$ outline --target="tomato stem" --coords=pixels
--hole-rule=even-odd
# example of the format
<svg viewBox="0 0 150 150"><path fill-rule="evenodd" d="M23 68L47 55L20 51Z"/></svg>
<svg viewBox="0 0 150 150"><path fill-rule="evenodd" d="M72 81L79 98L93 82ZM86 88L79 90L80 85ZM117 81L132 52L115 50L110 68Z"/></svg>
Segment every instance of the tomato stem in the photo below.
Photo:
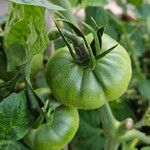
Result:
<svg viewBox="0 0 150 150"><path fill-rule="evenodd" d="M135 129L134 129L127 131L120 139L120 141L128 141L133 139L136 138L147 144L150 144L150 136L148 136L144 133L142 133L142 132Z"/></svg>
<svg viewBox="0 0 150 150"><path fill-rule="evenodd" d="M119 146L120 142L125 141L132 140L130 139L137 138L144 142L148 144L150 144L150 136L147 136L143 133L135 129L134 130L133 120L130 118L128 118L120 122L114 117L110 107L108 103L107 101L103 106L99 108L99 113L101 121L103 126L105 138L105 146L104 144L105 150L117 150Z"/></svg>
<svg viewBox="0 0 150 150"><path fill-rule="evenodd" d="M84 41L79 37L74 34L72 34L72 33L65 30L66 29L61 29L62 34L67 38L68 41L72 43L75 51L79 60L83 60L87 58L88 57L86 48L84 44ZM56 29L54 29L50 31L48 35L50 40L53 41L51 40L56 40L60 38L61 37L61 33Z"/></svg>
<svg viewBox="0 0 150 150"><path fill-rule="evenodd" d="M105 138L105 146L104 144L105 150L117 150L117 149L119 145L118 137L116 137L115 132L116 128L119 123L115 118L112 113L111 109L108 103L109 102L105 102L105 104L101 107L99 109L100 118L103 126Z"/></svg>

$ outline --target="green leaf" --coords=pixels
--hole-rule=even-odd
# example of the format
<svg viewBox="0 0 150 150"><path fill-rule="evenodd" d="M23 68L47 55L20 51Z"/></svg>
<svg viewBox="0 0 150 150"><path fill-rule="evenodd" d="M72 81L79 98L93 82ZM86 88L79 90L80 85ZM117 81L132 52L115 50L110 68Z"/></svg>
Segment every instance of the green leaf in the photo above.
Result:
<svg viewBox="0 0 150 150"><path fill-rule="evenodd" d="M142 4L143 0L127 0L128 2L138 7L139 6Z"/></svg>
<svg viewBox="0 0 150 150"><path fill-rule="evenodd" d="M64 10L62 7L55 5L51 3L47 0L8 0L10 1L18 4L31 5L44 7L52 11L60 11Z"/></svg>
<svg viewBox="0 0 150 150"><path fill-rule="evenodd" d="M10 87L8 88L16 89L17 86L20 79L21 79L21 75L18 71L15 76L7 82L2 83L2 85L0 82L0 89Z"/></svg>
<svg viewBox="0 0 150 150"><path fill-rule="evenodd" d="M40 108L44 106L44 104L40 98L36 93L32 87L26 79L25 80L26 87L27 91L26 89L26 95L28 99L29 108L34 115L38 117L41 111L41 109Z"/></svg>
<svg viewBox="0 0 150 150"><path fill-rule="evenodd" d="M71 4L74 5L80 4L82 7L93 6L103 6L109 2L111 0L70 0Z"/></svg>
<svg viewBox="0 0 150 150"><path fill-rule="evenodd" d="M145 126L150 126L150 104L146 111L142 119L142 125Z"/></svg>
<svg viewBox="0 0 150 150"><path fill-rule="evenodd" d="M142 150L150 150L150 146L146 146L142 148L140 149Z"/></svg>
<svg viewBox="0 0 150 150"><path fill-rule="evenodd" d="M125 120L127 118L131 118L136 122L137 120L136 115L135 115L133 110L131 106L130 107L130 103L129 105L125 100L126 99L122 99L122 100L121 102L113 101L109 103L111 107L113 113L116 119L120 121Z"/></svg>
<svg viewBox="0 0 150 150"><path fill-rule="evenodd" d="M143 97L144 97L150 101L150 94L149 90L150 86L150 80L146 79L141 80L138 82L140 82L138 88Z"/></svg>
<svg viewBox="0 0 150 150"><path fill-rule="evenodd" d="M0 140L4 139L11 140L18 140L24 137L26 133L27 133L31 126L34 121L32 116L30 112L28 111L27 106L26 97L24 92L21 92L17 94L15 93L13 93L2 101L0 104Z"/></svg>
<svg viewBox="0 0 150 150"><path fill-rule="evenodd" d="M150 16L148 16L146 20L146 23L149 34L150 34Z"/></svg>
<svg viewBox="0 0 150 150"><path fill-rule="evenodd" d="M70 145L72 150L101 150L103 149L103 145L104 141L103 132L101 128L100 128L101 126L100 119L99 115L98 110L93 110L87 111L83 110L85 111L80 110L79 114L80 116L80 123L79 128L75 137L72 141Z"/></svg>
<svg viewBox="0 0 150 150"><path fill-rule="evenodd" d="M11 4L13 5L10 5L10 11L9 18L7 22L6 27L4 38L4 50L5 50L8 62L7 70L10 71L15 69L16 67L26 63L35 55L43 52L46 48L48 41L48 37L46 32L45 15L45 9L41 7L33 6L24 6L15 4Z"/></svg>
<svg viewBox="0 0 150 150"><path fill-rule="evenodd" d="M20 142L12 141L8 140L1 140L0 143L0 150L29 150Z"/></svg>
<svg viewBox="0 0 150 150"><path fill-rule="evenodd" d="M150 4L145 4L141 5L138 9L139 15L140 13L141 18L146 18L150 16Z"/></svg>

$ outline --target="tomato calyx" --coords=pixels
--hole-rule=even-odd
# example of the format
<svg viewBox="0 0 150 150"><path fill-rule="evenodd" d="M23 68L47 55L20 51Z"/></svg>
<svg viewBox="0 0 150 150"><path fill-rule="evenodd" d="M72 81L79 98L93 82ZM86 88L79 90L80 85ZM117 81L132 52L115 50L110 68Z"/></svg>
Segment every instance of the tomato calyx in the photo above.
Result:
<svg viewBox="0 0 150 150"><path fill-rule="evenodd" d="M55 32L61 36L69 50L71 55L75 62L84 68L88 68L92 70L94 69L96 64L96 60L100 59L106 55L114 49L117 45L117 44L112 47L109 49L103 52L101 52L102 46L102 38L104 31L104 26L103 26L99 28L94 19L92 18L91 17L93 24L94 27L93 27L89 25L84 22L81 22L86 28L90 30L93 36L93 39L91 43L89 44L86 39L85 35L80 31L80 29L70 22L66 20L62 19L57 20L57 21L61 21L67 24L74 32L75 33L68 32L70 31L65 31L64 29L60 29L57 23L58 22L55 22L58 32L55 31ZM69 43L71 40L72 45Z"/></svg>
<svg viewBox="0 0 150 150"><path fill-rule="evenodd" d="M45 103L43 109L42 107L42 112L46 121L46 123L51 123L53 120L53 113L54 109L52 105L49 105L49 101L48 99Z"/></svg>
<svg viewBox="0 0 150 150"><path fill-rule="evenodd" d="M52 101L51 102L48 98L45 103L44 104L44 105L41 109L41 110L40 114L36 120L35 124L34 124L33 128L37 129L38 128L42 125L41 124L45 123L46 124L51 125L53 121L54 117L54 112L56 108L60 106L61 105L56 102Z"/></svg>

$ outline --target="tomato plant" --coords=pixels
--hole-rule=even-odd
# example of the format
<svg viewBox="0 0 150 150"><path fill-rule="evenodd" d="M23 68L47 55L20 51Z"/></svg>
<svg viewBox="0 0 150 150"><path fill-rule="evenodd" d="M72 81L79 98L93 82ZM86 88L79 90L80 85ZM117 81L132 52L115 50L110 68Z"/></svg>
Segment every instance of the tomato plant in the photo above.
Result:
<svg viewBox="0 0 150 150"><path fill-rule="evenodd" d="M0 3L0 149L5 150L92 150L103 150L149 149L150 139L149 132L150 120L149 65L150 30L149 25L150 18L149 14L150 6L147 0L134 1L130 0L124 1L94 0L37 0L39 1L11 0L7 1L1 0ZM3 10L8 3L8 10Z"/></svg>

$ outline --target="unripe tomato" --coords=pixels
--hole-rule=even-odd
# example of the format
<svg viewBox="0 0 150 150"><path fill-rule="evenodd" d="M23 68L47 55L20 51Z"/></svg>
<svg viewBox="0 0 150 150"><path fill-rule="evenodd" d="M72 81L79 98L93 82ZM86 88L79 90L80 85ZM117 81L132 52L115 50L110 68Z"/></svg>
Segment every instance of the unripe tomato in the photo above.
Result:
<svg viewBox="0 0 150 150"><path fill-rule="evenodd" d="M94 69L86 68L76 63L72 57L67 47L57 50L49 60L46 69L46 79L51 91L58 101L68 106L73 106L82 109L94 109L99 107L103 105L105 101L109 101L114 100L120 97L126 90L130 81L132 72L131 67L131 62L128 54L124 48L120 44L106 55L100 59L96 60L96 64ZM101 53L107 50L113 46L117 44L117 42L106 34L104 34L102 38L102 46ZM91 34L87 38L89 42L91 39Z"/></svg>
<svg viewBox="0 0 150 150"><path fill-rule="evenodd" d="M62 106L57 107L53 112L53 117L52 121L47 123L43 123L39 128L35 129L31 129L28 133L24 138L24 142L33 150L59 150L69 143L70 141L74 136L78 128L79 124L79 118L77 109L68 107L69 106L60 105Z"/></svg>
<svg viewBox="0 0 150 150"><path fill-rule="evenodd" d="M44 54L40 53L36 55L35 55L32 60L31 65L31 73L30 74L31 78L34 78L35 76L42 67L43 63L43 55Z"/></svg>

